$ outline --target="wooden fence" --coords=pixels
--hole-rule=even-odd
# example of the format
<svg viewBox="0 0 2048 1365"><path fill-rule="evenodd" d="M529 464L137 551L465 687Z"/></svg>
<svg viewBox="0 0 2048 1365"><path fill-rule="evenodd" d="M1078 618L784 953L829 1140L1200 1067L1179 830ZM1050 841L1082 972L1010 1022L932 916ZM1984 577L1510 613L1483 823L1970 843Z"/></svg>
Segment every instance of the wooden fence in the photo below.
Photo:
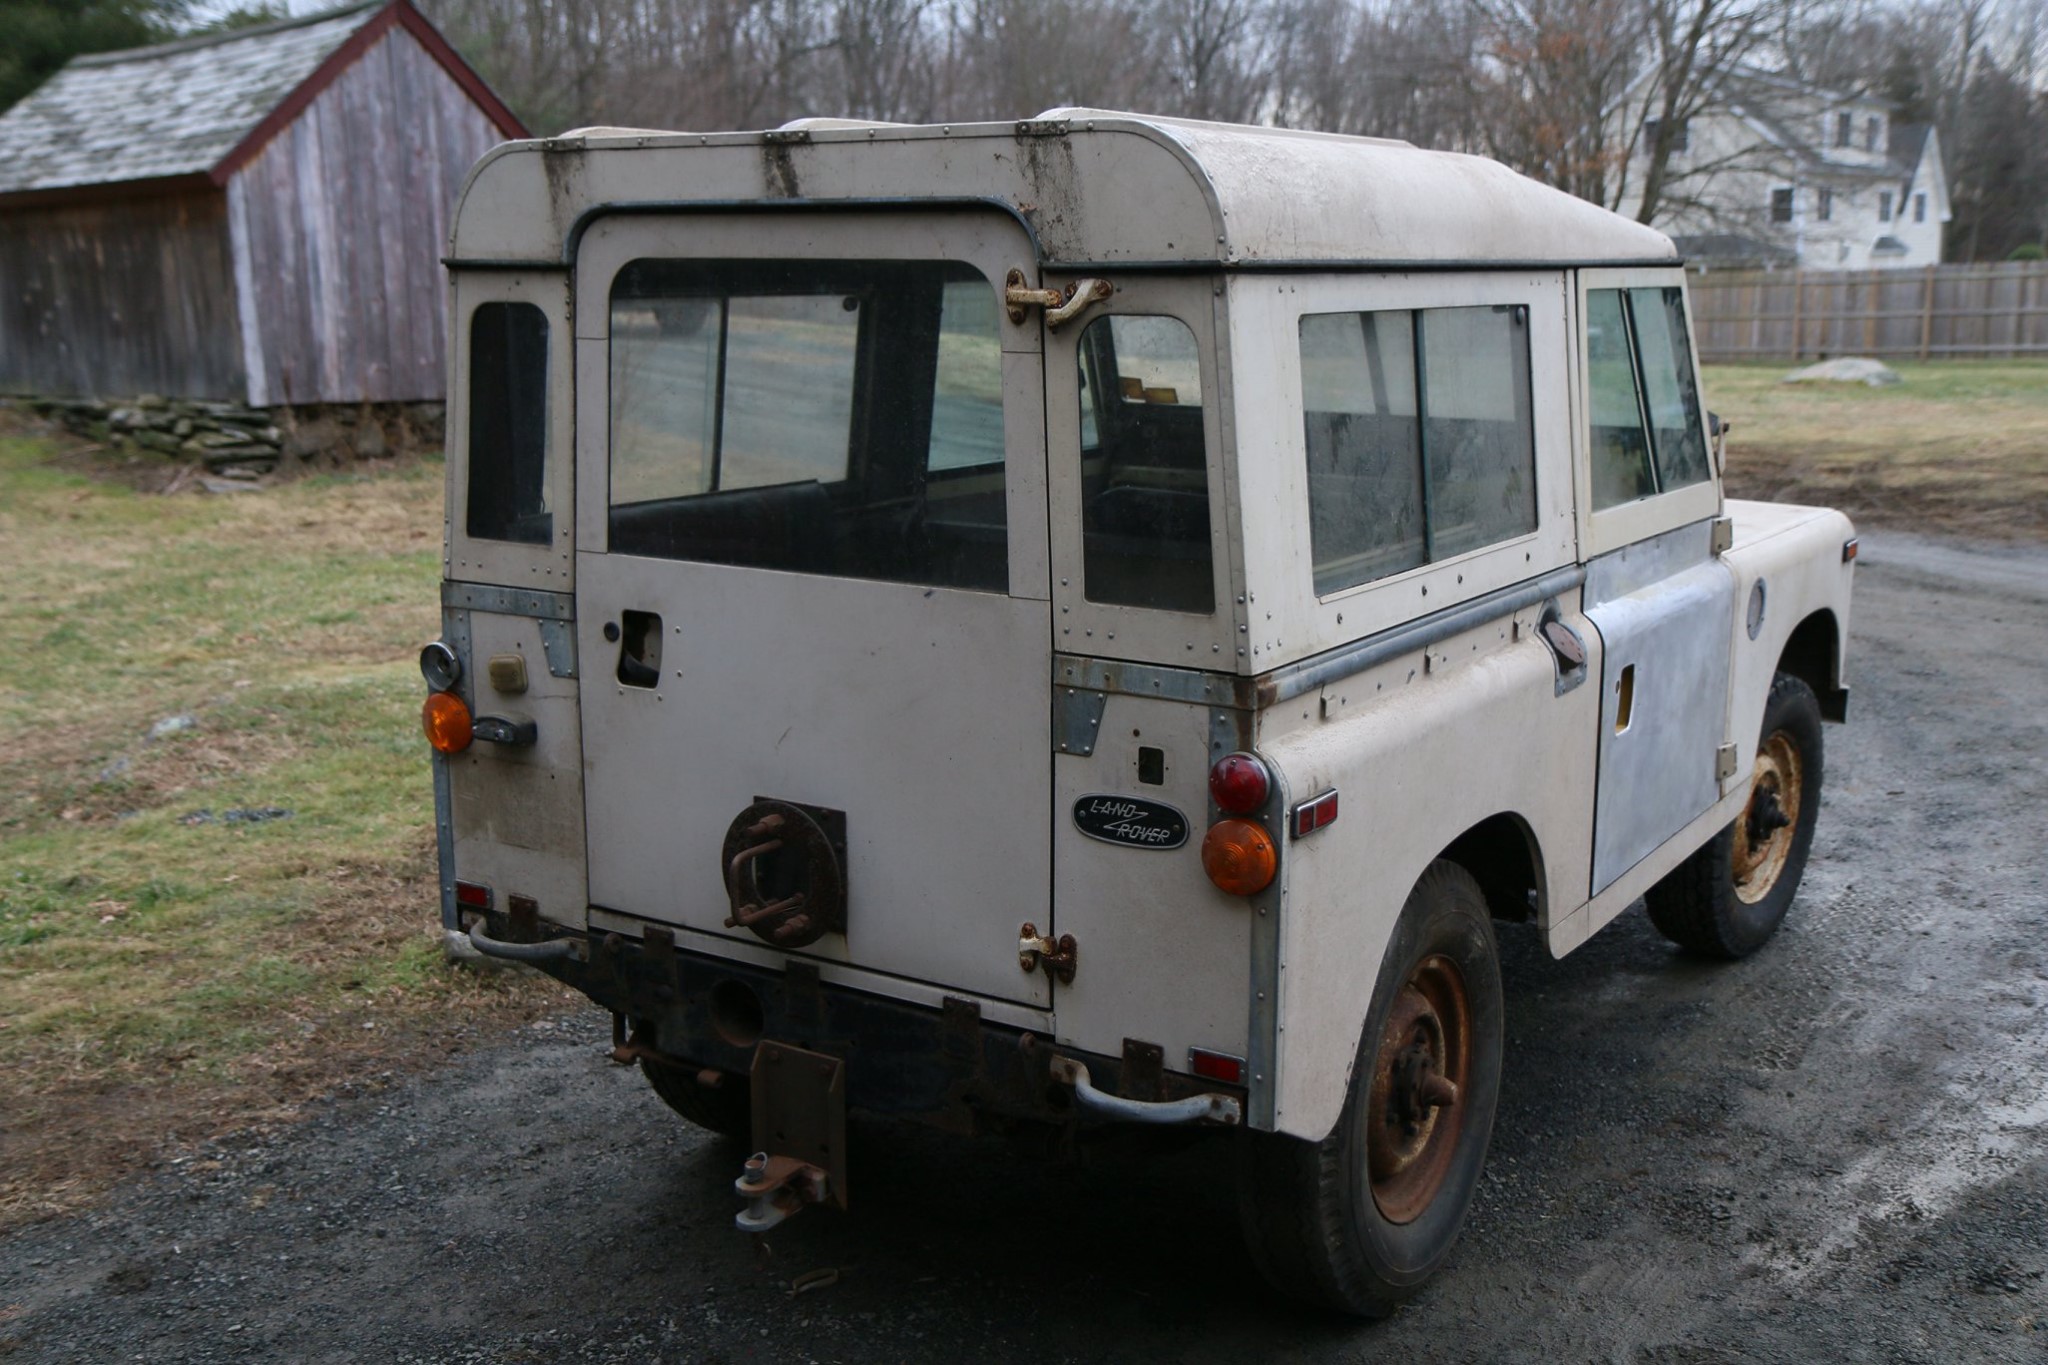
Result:
<svg viewBox="0 0 2048 1365"><path fill-rule="evenodd" d="M1793 360L1809 357L1863 356L1920 359L2048 355L2048 262L1943 265L1914 269L1850 271L1716 271L1692 275L1690 288L1697 340L1704 361Z"/></svg>

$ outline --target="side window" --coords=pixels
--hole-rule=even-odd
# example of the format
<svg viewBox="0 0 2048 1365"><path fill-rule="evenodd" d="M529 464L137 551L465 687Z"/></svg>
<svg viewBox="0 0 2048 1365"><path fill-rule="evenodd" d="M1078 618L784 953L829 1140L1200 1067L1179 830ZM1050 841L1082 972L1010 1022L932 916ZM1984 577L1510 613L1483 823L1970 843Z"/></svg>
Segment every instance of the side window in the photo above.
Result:
<svg viewBox="0 0 2048 1365"><path fill-rule="evenodd" d="M1193 332L1179 319L1164 316L1110 315L1092 321L1079 342L1083 480L1084 588L1088 601L1207 614L1214 610L1210 515L1199 352Z"/></svg>
<svg viewBox="0 0 2048 1365"><path fill-rule="evenodd" d="M1319 597L1526 534L1537 526L1527 314L1521 306L1480 307L1303 316L1299 325L1314 583Z"/></svg>
<svg viewBox="0 0 2048 1365"><path fill-rule="evenodd" d="M614 280L610 301L610 551L617 553L991 591L1007 590L1008 564L1000 345L993 288L966 265L933 261L698 261L646 259L627 264Z"/></svg>
<svg viewBox="0 0 2048 1365"><path fill-rule="evenodd" d="M548 319L538 306L523 302L492 302L479 305L470 316L466 534L476 538L545 545L552 541L553 521L547 502L546 476Z"/></svg>
<svg viewBox="0 0 2048 1365"><path fill-rule="evenodd" d="M1628 325L1621 290L1589 290L1587 312L1587 359L1591 396L1590 408L1594 506L1600 509L1655 494L1656 486L1642 414Z"/></svg>
<svg viewBox="0 0 2048 1365"><path fill-rule="evenodd" d="M1682 290L1674 287L1588 290L1587 351L1590 385L1594 507L1599 510L1708 480L1710 470L1687 334Z"/></svg>
<svg viewBox="0 0 2048 1365"><path fill-rule="evenodd" d="M1654 447L1659 492L1703 482L1710 476L1694 369L1687 334L1683 293L1679 288L1648 288L1628 290Z"/></svg>

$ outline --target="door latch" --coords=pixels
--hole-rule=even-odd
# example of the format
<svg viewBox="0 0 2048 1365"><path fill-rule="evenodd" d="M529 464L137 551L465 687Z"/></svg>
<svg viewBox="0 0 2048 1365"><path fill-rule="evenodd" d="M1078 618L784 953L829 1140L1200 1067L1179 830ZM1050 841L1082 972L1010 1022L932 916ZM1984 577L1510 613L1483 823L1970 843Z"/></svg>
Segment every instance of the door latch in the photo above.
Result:
<svg viewBox="0 0 2048 1365"><path fill-rule="evenodd" d="M1021 926L1018 953L1020 970L1028 974L1043 967L1048 976L1063 984L1069 984L1074 980L1077 964L1077 942L1072 934L1064 934L1056 941L1048 935L1039 935L1035 925L1028 922Z"/></svg>
<svg viewBox="0 0 2048 1365"><path fill-rule="evenodd" d="M1032 289L1021 269L1011 268L1005 280L1004 300L1009 318L1015 324L1023 323L1028 307L1039 307L1046 310L1045 319L1048 328L1056 328L1078 315L1095 302L1108 299L1115 291L1111 281L1098 278L1086 278L1067 285L1064 289Z"/></svg>

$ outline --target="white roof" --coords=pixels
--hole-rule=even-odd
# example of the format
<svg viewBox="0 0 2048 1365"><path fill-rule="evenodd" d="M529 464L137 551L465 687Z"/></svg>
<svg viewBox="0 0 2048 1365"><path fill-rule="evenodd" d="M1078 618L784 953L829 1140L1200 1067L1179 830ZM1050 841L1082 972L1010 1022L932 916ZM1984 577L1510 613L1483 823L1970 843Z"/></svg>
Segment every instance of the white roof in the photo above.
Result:
<svg viewBox="0 0 2048 1365"><path fill-rule="evenodd" d="M156 46L75 58L0 119L0 194L129 181L210 171L356 31L376 16L376 2L329 13Z"/></svg>
<svg viewBox="0 0 2048 1365"><path fill-rule="evenodd" d="M1398 264L1582 264L1676 260L1666 235L1516 173L1486 158L1424 150L1385 140L1062 107L1025 122L912 126L829 119L802 120L770 133L679 133L589 128L544 141L505 144L478 163L458 211L450 254L468 260L565 260L578 223L609 205L774 202L977 200L1003 204L1033 228L1045 264L1062 266Z"/></svg>

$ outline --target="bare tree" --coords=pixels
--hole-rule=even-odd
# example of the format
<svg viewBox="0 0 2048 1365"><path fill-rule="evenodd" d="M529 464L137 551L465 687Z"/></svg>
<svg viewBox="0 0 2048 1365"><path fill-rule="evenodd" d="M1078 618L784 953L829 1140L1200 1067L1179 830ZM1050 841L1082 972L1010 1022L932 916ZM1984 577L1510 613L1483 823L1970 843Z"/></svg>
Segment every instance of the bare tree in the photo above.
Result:
<svg viewBox="0 0 2048 1365"><path fill-rule="evenodd" d="M839 100L830 112L889 121L917 121L932 117L936 103L936 45L928 28L929 0L833 0L831 23L839 80Z"/></svg>
<svg viewBox="0 0 2048 1365"><path fill-rule="evenodd" d="M1260 8L1251 0L1162 0L1147 17L1161 35L1173 102L1162 111L1203 119L1239 122L1256 118L1265 100L1267 78Z"/></svg>
<svg viewBox="0 0 2048 1365"><path fill-rule="evenodd" d="M1482 102L1487 151L1539 180L1591 200L1612 204L1617 196L1630 145L1615 129L1611 112L1624 101L1632 82L1640 82L1652 0L1471 0L1482 24L1483 57L1473 89Z"/></svg>

